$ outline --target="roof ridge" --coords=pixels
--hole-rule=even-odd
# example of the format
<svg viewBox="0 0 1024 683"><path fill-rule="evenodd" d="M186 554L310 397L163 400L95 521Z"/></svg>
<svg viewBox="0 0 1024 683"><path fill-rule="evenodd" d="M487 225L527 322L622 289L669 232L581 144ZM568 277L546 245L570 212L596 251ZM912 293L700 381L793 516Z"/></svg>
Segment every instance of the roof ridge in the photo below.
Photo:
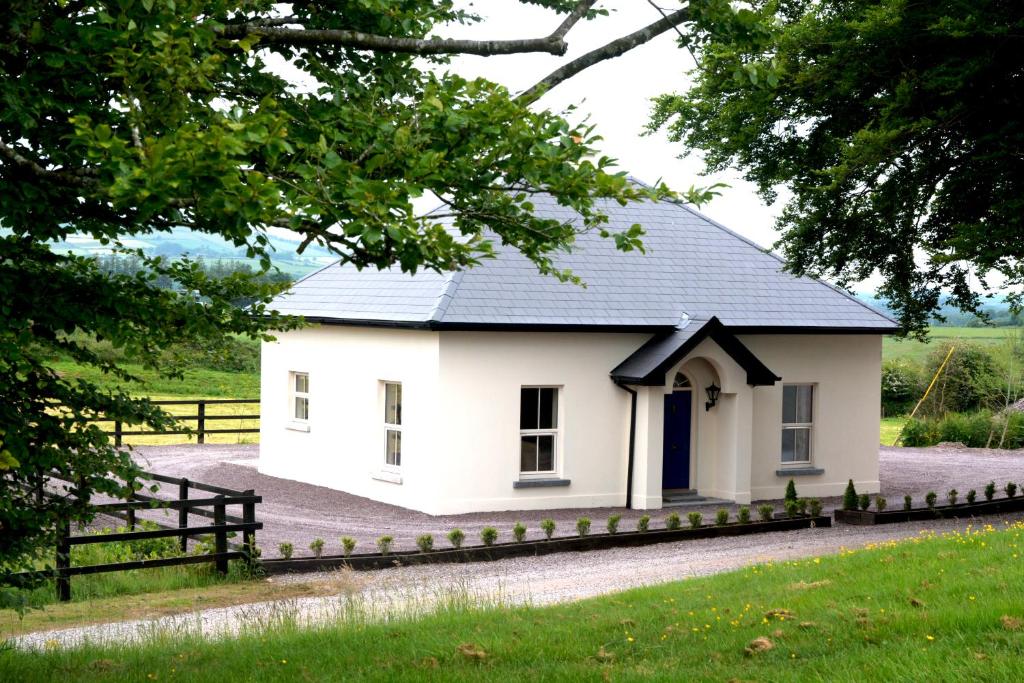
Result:
<svg viewBox="0 0 1024 683"><path fill-rule="evenodd" d="M732 236L744 242L785 265L785 259L750 239L734 231L685 203L680 201L665 200L669 203L675 205L696 216ZM878 316L895 324L900 324L895 319L865 303L849 292L840 287L813 276L805 275L799 277L804 277L833 291L840 294Z"/></svg>
<svg viewBox="0 0 1024 683"><path fill-rule="evenodd" d="M462 270L455 270L449 274L439 295L435 304L428 315L427 320L433 322L441 322L451 302L454 298L457 289L462 280L464 273Z"/></svg>

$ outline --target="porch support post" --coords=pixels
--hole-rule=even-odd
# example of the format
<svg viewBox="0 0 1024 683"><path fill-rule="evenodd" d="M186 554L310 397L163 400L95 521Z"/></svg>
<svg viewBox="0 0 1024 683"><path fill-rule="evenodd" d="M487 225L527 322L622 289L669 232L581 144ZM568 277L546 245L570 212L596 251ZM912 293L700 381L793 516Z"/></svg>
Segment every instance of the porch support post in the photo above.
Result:
<svg viewBox="0 0 1024 683"><path fill-rule="evenodd" d="M662 475L662 439L664 388L659 386L652 387L638 387L635 444L632 508L645 510L660 509L662 505L661 479Z"/></svg>

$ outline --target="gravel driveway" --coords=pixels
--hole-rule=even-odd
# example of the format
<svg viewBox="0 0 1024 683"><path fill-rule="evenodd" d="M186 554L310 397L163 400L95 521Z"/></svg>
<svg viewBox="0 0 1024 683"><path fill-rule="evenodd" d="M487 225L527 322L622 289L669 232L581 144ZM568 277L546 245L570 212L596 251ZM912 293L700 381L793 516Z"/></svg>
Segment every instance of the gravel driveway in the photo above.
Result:
<svg viewBox="0 0 1024 683"><path fill-rule="evenodd" d="M136 447L135 458L149 470L240 490L253 489L264 498L257 511L264 528L256 537L265 557L276 557L279 542L293 542L297 555L308 554L308 543L319 536L327 541L326 553L340 552L339 536L347 535L356 538L359 550L369 550L379 534L393 535L396 549L414 549L417 535L433 533L440 548L448 543L441 538L450 528L459 527L475 542L482 527L494 524L500 531L500 541L511 540L511 526L520 520L529 527L528 538L540 538L539 521L547 516L555 520L561 532L571 532L579 515L592 518L595 532L602 531L606 518L615 512L622 515L621 529L632 529L643 511L614 508L497 512L434 516L317 486L262 475L257 472L258 445L189 445ZM881 447L880 458L882 493L893 507L901 506L903 496L909 494L919 501L932 489L943 499L947 490L956 487L962 496L972 487L980 491L989 480L1024 482L1024 451L1002 451L941 446L921 449ZM718 505L679 508L681 515L696 509L711 519ZM659 526L666 511L654 511L652 526ZM823 499L827 512L840 502L840 498Z"/></svg>

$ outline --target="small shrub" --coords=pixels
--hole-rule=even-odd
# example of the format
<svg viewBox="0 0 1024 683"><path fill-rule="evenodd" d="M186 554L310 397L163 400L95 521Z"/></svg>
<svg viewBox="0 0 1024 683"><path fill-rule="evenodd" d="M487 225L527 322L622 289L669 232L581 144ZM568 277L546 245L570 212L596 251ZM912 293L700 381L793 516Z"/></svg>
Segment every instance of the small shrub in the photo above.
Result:
<svg viewBox="0 0 1024 683"><path fill-rule="evenodd" d="M545 535L546 539L550 540L553 536L556 529L556 522L552 519L548 518L540 521L540 527Z"/></svg>
<svg viewBox="0 0 1024 683"><path fill-rule="evenodd" d="M740 506L737 512L737 521L742 524L746 524L750 522L751 517L750 510L749 506Z"/></svg>
<svg viewBox="0 0 1024 683"><path fill-rule="evenodd" d="M672 512L666 516L665 525L667 530L677 530L681 528L681 520L680 515L676 512Z"/></svg>
<svg viewBox="0 0 1024 683"><path fill-rule="evenodd" d="M637 532L646 532L649 530L650 516L645 514L640 517L637 522Z"/></svg>
<svg viewBox="0 0 1024 683"><path fill-rule="evenodd" d="M947 498L949 505L954 506L957 504L958 498L958 492L955 488L950 490L947 494Z"/></svg>
<svg viewBox="0 0 1024 683"><path fill-rule="evenodd" d="M843 495L843 510L856 510L858 507L858 496L852 479L850 479Z"/></svg>
<svg viewBox="0 0 1024 683"><path fill-rule="evenodd" d="M785 491L784 498L785 501L793 501L795 502L798 498L794 480L790 479L787 484Z"/></svg>
<svg viewBox="0 0 1024 683"><path fill-rule="evenodd" d="M351 555L354 550L356 546L356 541L353 537L345 536L340 539L343 551L343 555L347 557Z"/></svg>
<svg viewBox="0 0 1024 683"><path fill-rule="evenodd" d="M1004 488L1004 492L1006 493L1007 497L1012 499L1016 496L1018 485L1012 482L1008 482Z"/></svg>
<svg viewBox="0 0 1024 683"><path fill-rule="evenodd" d="M512 532L514 540L518 543L524 542L526 537L527 531L527 527L520 522L516 522L513 527Z"/></svg>
<svg viewBox="0 0 1024 683"><path fill-rule="evenodd" d="M763 504L758 506L758 510L759 518L763 521L767 522L772 520L774 516L774 507L770 504Z"/></svg>
<svg viewBox="0 0 1024 683"><path fill-rule="evenodd" d="M322 538L315 538L311 543L309 547L313 553L314 557L318 559L322 557L324 547L325 543Z"/></svg>
<svg viewBox="0 0 1024 683"><path fill-rule="evenodd" d="M394 539L389 535L382 535L376 539L376 545L380 553L383 555L389 554L392 548Z"/></svg>
<svg viewBox="0 0 1024 683"><path fill-rule="evenodd" d="M422 534L416 540L417 546L421 552L426 553L433 550L434 538L431 534Z"/></svg>
<svg viewBox="0 0 1024 683"><path fill-rule="evenodd" d="M453 528L446 535L448 540L454 549L460 549L465 538L465 534L460 528Z"/></svg>
<svg viewBox="0 0 1024 683"><path fill-rule="evenodd" d="M808 500L808 510L809 514L813 517L818 517L821 515L823 507L822 503L818 498L813 498Z"/></svg>
<svg viewBox="0 0 1024 683"><path fill-rule="evenodd" d="M885 498L881 496L876 496L875 501L875 507L877 512L884 512L887 506L887 502Z"/></svg>
<svg viewBox="0 0 1024 683"><path fill-rule="evenodd" d="M495 527L487 526L480 531L480 537L484 546L492 546L498 538L498 531Z"/></svg>
<svg viewBox="0 0 1024 683"><path fill-rule="evenodd" d="M702 514L696 511L688 513L687 517L691 527L692 528L696 529L700 527L702 522Z"/></svg>
<svg viewBox="0 0 1024 683"><path fill-rule="evenodd" d="M976 497L977 495L975 489L970 489L966 495L966 503L973 505L976 501Z"/></svg>
<svg viewBox="0 0 1024 683"><path fill-rule="evenodd" d="M929 491L925 497L926 506L930 509L934 509L937 499L937 494L933 491Z"/></svg>
<svg viewBox="0 0 1024 683"><path fill-rule="evenodd" d="M606 527L609 534L616 534L618 530L619 523L621 519L621 514L614 514L609 516Z"/></svg>
<svg viewBox="0 0 1024 683"><path fill-rule="evenodd" d="M784 510L787 517L791 518L795 517L798 513L798 504L796 500L784 499Z"/></svg>
<svg viewBox="0 0 1024 683"><path fill-rule="evenodd" d="M292 543L284 542L280 543L278 547L279 553L284 559L291 559L294 551L294 547Z"/></svg>
<svg viewBox="0 0 1024 683"><path fill-rule="evenodd" d="M729 520L729 511L723 508L717 510L716 514L715 523L719 526L723 526L727 524Z"/></svg>
<svg viewBox="0 0 1024 683"><path fill-rule="evenodd" d="M579 517L576 522L576 529L579 536L582 537L588 535L591 527L591 522L590 518L586 517Z"/></svg>
<svg viewBox="0 0 1024 683"><path fill-rule="evenodd" d="M913 506L913 501L912 496L908 495L904 495L904 511L910 511Z"/></svg>
<svg viewBox="0 0 1024 683"><path fill-rule="evenodd" d="M858 497L858 506L860 510L865 511L870 507L871 499L868 494L860 494Z"/></svg>
<svg viewBox="0 0 1024 683"><path fill-rule="evenodd" d="M996 485L994 481L990 481L984 488L984 494L986 501L992 501L994 497L996 490Z"/></svg>
<svg viewBox="0 0 1024 683"><path fill-rule="evenodd" d="M803 516L807 515L808 507L809 503L807 498L801 498L797 500L797 505L798 513Z"/></svg>

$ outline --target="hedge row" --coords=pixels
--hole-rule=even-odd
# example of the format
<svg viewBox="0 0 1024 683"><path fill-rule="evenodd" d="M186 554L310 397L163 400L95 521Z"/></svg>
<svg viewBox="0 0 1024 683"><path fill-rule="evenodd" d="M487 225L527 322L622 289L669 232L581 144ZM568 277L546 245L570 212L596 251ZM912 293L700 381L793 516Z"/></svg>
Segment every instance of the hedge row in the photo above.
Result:
<svg viewBox="0 0 1024 683"><path fill-rule="evenodd" d="M1009 449L1024 448L1024 413L993 413L989 411L981 411L973 413L951 413L939 418L911 419L906 425L902 434L902 442L903 446L918 447L930 446L945 442L959 442L969 447L982 448L1004 448Z"/></svg>

